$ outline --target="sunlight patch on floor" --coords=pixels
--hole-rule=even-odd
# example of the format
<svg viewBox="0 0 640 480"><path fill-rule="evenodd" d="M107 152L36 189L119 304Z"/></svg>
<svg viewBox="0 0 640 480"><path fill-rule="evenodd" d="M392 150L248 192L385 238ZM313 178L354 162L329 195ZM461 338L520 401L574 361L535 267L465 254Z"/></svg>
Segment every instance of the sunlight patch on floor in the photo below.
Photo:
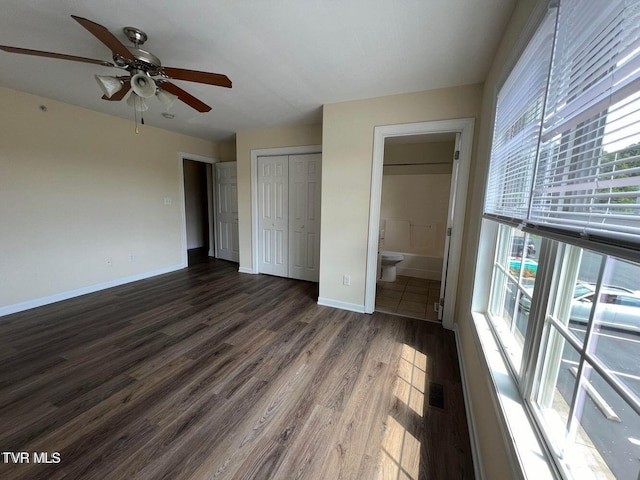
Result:
<svg viewBox="0 0 640 480"><path fill-rule="evenodd" d="M381 479L412 480L417 480L419 475L420 453L420 442L412 435L398 422L390 416L388 422L387 430L383 444Z"/></svg>
<svg viewBox="0 0 640 480"><path fill-rule="evenodd" d="M399 380L396 385L394 393L396 397L409 406L419 416L423 416L424 398L426 379L427 357L422 353L404 344L399 367Z"/></svg>
<svg viewBox="0 0 640 480"><path fill-rule="evenodd" d="M390 415L387 419L387 427L384 438L380 474L380 479L409 480L417 480L419 476L420 460L420 442L397 420ZM398 372L398 378L394 388L394 394L400 402L410 408L411 411L421 417L423 416L426 378L427 358L424 354L407 345L403 345Z"/></svg>

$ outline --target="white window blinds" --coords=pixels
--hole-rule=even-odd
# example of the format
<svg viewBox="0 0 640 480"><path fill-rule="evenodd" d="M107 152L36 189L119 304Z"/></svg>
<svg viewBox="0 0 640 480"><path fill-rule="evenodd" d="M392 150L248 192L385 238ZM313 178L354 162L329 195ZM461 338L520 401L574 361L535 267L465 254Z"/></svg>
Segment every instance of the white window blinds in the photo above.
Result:
<svg viewBox="0 0 640 480"><path fill-rule="evenodd" d="M539 138L550 65L556 14L549 13L531 40L498 94L490 170L487 185L485 201L485 212L515 220L525 219L529 209L530 195Z"/></svg>
<svg viewBox="0 0 640 480"><path fill-rule="evenodd" d="M543 51L541 38L549 38L549 18L544 21L499 93L485 208L485 215L523 223L542 232L546 230L559 234L634 248L640 246L640 1L560 0L550 74L542 88L532 83L550 63L543 57L533 57L533 50ZM518 122L530 117L530 133L509 139L514 145L505 141ZM545 102L544 114L540 117L534 104Z"/></svg>
<svg viewBox="0 0 640 480"><path fill-rule="evenodd" d="M558 29L541 140L541 145L529 219L531 224L616 241L640 243L640 111L640 1L562 0L558 21Z"/></svg>

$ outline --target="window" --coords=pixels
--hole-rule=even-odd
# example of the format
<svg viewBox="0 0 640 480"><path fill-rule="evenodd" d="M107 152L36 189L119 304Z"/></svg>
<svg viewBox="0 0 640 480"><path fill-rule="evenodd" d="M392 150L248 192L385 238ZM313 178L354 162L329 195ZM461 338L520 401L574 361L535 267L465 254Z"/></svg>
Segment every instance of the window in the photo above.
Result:
<svg viewBox="0 0 640 480"><path fill-rule="evenodd" d="M543 426L554 452L574 478L637 478L640 468L638 457L640 450L640 335L640 265L559 242L555 261L551 292L544 320L544 329L532 396L535 414ZM622 298L628 298L629 305L618 302Z"/></svg>
<svg viewBox="0 0 640 480"><path fill-rule="evenodd" d="M487 288L476 288L485 298L481 304L531 420L554 465L554 471L566 478L640 478L640 1L562 0L549 10L498 93L490 164L485 196L483 241L493 246L492 258L478 258Z"/></svg>
<svg viewBox="0 0 640 480"><path fill-rule="evenodd" d="M527 331L531 301L533 295L538 264L536 260L536 255L540 247L540 237L521 233L517 229L504 225L499 225L498 242L493 266L492 285L488 313L497 332L501 339L511 366L517 373L520 369L524 343Z"/></svg>
<svg viewBox="0 0 640 480"><path fill-rule="evenodd" d="M517 228L498 223L495 236L496 252L492 265L490 293L486 315L489 319L525 401L530 407L533 421L537 423L560 471L568 478L626 478L637 480L640 469L640 264L562 242L521 232ZM539 346L527 350L527 343ZM530 252L520 246L531 245Z"/></svg>

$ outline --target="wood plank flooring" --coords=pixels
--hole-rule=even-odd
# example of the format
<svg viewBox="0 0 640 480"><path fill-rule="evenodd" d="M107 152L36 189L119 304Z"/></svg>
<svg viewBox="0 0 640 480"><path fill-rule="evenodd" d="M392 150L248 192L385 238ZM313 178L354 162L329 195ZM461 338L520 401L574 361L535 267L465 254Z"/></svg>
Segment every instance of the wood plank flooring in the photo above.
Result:
<svg viewBox="0 0 640 480"><path fill-rule="evenodd" d="M236 264L214 260L196 264L188 269L0 318L0 451L28 453L28 462L14 464L9 454L0 457L0 478L5 479L444 479L473 479L473 468L453 334L432 323L385 314L363 315L316 305L317 284L261 275L238 274ZM41 454L59 452L60 463L34 463L34 453Z"/></svg>

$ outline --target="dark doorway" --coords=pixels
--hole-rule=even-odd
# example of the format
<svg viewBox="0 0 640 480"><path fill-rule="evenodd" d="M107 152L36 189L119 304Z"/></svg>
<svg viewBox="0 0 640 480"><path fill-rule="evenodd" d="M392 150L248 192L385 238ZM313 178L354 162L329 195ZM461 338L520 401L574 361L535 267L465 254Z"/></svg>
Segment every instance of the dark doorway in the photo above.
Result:
<svg viewBox="0 0 640 480"><path fill-rule="evenodd" d="M188 264L191 265L208 259L210 241L209 234L209 218L208 183L207 179L208 167L206 163L184 159L183 163L184 179L185 203Z"/></svg>

